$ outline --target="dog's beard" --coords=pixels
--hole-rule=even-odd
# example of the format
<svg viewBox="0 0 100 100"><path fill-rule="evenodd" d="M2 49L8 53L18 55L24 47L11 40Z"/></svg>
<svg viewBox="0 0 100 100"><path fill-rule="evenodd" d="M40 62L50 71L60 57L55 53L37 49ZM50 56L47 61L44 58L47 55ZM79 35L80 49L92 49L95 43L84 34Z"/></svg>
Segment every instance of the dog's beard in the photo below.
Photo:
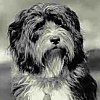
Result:
<svg viewBox="0 0 100 100"><path fill-rule="evenodd" d="M52 50L47 50L42 59L42 62L45 67L45 72L43 72L47 75L46 76L50 77L54 77L59 75L62 69L64 64L64 60L66 51L66 49L63 49L55 47L56 48L50 49Z"/></svg>
<svg viewBox="0 0 100 100"><path fill-rule="evenodd" d="M67 50L58 48L54 48L50 50L49 50L45 53L43 58L42 61L44 65L49 66L55 66L55 62L57 65L57 61L59 63L60 61L61 63L64 57L65 51Z"/></svg>

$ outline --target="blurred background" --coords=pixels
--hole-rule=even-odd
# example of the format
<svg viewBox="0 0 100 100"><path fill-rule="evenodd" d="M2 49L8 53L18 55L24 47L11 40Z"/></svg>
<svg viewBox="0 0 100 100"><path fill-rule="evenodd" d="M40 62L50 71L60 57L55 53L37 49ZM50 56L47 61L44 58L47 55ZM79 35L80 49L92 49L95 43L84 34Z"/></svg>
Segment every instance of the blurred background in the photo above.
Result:
<svg viewBox="0 0 100 100"><path fill-rule="evenodd" d="M100 100L100 0L0 0L0 100L11 100L10 88L11 86L10 79L10 68L12 60L10 55L7 49L9 45L8 39L7 36L7 30L10 23L14 21L14 18L17 13L23 9L28 8L33 5L37 3L56 3L68 6L69 7L76 12L79 17L79 18L81 25L81 30L84 37L84 49L86 53L88 56L88 65L90 69L92 75L97 82L98 86L98 90L97 94L98 96L98 100Z"/></svg>

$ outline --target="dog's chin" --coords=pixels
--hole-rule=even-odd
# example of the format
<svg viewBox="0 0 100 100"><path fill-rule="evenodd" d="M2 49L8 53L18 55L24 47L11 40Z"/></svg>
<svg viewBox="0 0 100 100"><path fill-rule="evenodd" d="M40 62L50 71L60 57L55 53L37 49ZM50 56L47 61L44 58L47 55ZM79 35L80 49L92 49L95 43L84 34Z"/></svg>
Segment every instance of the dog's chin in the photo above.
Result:
<svg viewBox="0 0 100 100"><path fill-rule="evenodd" d="M61 48L55 47L51 49L46 51L43 56L42 58L42 62L44 66L54 66L54 64L61 63L61 66L63 64L66 53L66 49L65 48Z"/></svg>

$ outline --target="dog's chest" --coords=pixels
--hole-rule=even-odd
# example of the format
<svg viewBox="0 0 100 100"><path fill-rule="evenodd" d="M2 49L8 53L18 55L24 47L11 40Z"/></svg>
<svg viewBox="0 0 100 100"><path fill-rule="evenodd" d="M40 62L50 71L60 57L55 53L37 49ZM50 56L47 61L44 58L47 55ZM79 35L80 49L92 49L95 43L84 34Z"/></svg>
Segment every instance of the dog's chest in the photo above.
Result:
<svg viewBox="0 0 100 100"><path fill-rule="evenodd" d="M39 78L34 76L34 77L24 73L23 76L19 74L17 75L19 76L14 75L16 76L13 75L13 80L12 84L13 82L12 87L14 88L12 88L14 95L17 99L15 100L73 100L73 97L72 92L66 80L67 79L60 78L46 79Z"/></svg>
<svg viewBox="0 0 100 100"><path fill-rule="evenodd" d="M55 89L51 89L53 88L48 86L44 88L41 88L37 86L34 87L34 86L30 88L30 89L27 93L27 98L28 96L29 100L73 100L72 97L71 91L70 90L68 86L64 84L60 87L62 88Z"/></svg>

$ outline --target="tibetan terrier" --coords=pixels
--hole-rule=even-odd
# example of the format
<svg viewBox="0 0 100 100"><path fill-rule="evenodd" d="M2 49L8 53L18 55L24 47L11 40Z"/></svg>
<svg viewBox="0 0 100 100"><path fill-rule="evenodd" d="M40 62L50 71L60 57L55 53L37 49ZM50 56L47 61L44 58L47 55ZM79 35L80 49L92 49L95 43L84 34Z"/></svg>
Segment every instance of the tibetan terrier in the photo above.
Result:
<svg viewBox="0 0 100 100"><path fill-rule="evenodd" d="M14 62L14 64L11 69L12 69L12 90L13 94L16 99L17 100L96 100L96 90L97 86L95 80L90 76L89 71L86 64L86 57L83 50L83 39L82 35L80 31L80 24L77 16L75 12L70 9L70 8L56 4L50 4L46 3L48 4L39 4L35 5L28 9L26 9L20 12L16 17L14 22L9 26L8 33L9 38L10 42L10 49Z"/></svg>

